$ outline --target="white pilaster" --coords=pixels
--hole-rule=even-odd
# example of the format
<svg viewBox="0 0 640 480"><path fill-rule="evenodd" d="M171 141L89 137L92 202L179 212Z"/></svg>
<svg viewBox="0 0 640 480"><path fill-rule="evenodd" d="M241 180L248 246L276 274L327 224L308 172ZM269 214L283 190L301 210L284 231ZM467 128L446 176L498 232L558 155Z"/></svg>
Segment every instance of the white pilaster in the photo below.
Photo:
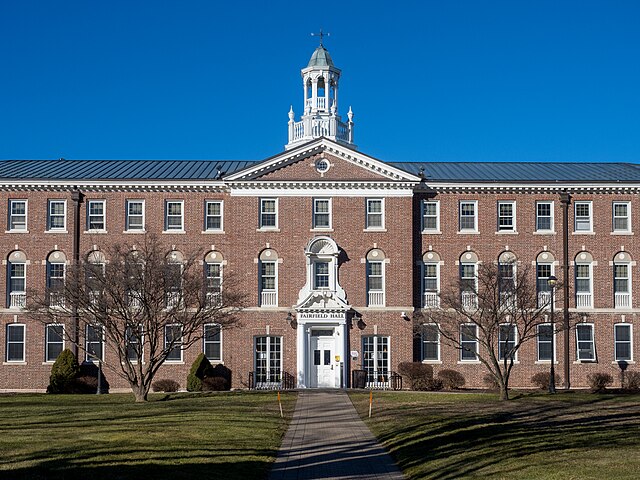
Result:
<svg viewBox="0 0 640 480"><path fill-rule="evenodd" d="M307 388L307 375L306 368L307 346L308 342L307 337L307 330L305 324L299 323L297 327L297 388Z"/></svg>

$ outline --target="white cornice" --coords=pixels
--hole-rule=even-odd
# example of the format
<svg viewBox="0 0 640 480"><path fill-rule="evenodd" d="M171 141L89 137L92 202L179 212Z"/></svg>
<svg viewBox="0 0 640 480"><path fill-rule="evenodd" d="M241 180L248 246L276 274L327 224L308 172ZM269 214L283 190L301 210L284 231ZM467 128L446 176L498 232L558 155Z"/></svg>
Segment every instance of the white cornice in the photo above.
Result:
<svg viewBox="0 0 640 480"><path fill-rule="evenodd" d="M428 188L437 192L461 193L468 192L472 192L489 193L493 191L502 191L534 193L559 193L565 191L569 193L595 193L599 192L614 193L638 193L640 190L640 183L625 183L621 182L611 183L554 183L532 182L494 183L479 183L441 182L427 181Z"/></svg>
<svg viewBox="0 0 640 480"><path fill-rule="evenodd" d="M228 185L231 196L259 196L267 194L277 196L319 196L323 195L340 196L370 196L377 195L389 197L394 196L413 196L415 183L409 182L398 183L394 182L363 182L359 181L343 182L294 182L290 181L268 182L253 181L251 182L239 182Z"/></svg>
<svg viewBox="0 0 640 480"><path fill-rule="evenodd" d="M67 191L77 188L88 191L141 191L145 192L162 191L198 191L219 192L227 190L224 182L220 180L212 181L198 181L188 180L174 181L170 180L164 181L107 181L85 180L38 181L32 180L16 180L14 181L0 181L0 190L21 191Z"/></svg>

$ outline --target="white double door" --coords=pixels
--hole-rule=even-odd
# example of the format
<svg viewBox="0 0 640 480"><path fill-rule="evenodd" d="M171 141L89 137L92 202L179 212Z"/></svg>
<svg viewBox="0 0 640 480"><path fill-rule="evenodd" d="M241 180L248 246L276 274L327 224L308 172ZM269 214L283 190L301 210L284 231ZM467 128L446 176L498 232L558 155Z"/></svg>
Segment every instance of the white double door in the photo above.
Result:
<svg viewBox="0 0 640 480"><path fill-rule="evenodd" d="M312 334L310 345L310 367L310 386L317 388L334 388L339 386L336 379L339 378L339 363L335 361L335 336L320 336Z"/></svg>

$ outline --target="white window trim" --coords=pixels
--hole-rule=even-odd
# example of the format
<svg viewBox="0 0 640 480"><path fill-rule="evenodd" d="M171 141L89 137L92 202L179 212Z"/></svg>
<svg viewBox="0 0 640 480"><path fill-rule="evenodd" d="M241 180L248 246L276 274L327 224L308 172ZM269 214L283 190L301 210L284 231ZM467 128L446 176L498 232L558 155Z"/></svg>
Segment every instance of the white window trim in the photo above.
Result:
<svg viewBox="0 0 640 480"><path fill-rule="evenodd" d="M442 363L441 358L441 350L440 331L437 323L430 322L428 323L424 323L423 326L435 326L436 332L436 341L435 341L437 348L437 359L425 359L424 346L425 342L423 336L421 336L421 359L423 363ZM434 343L433 341L428 343Z"/></svg>
<svg viewBox="0 0 640 480"><path fill-rule="evenodd" d="M47 204L46 232L67 233L67 203L66 199L48 199ZM52 203L62 203L64 212L62 213L63 218L63 227L56 227L52 228L51 223L52 214L51 213L51 209Z"/></svg>
<svg viewBox="0 0 640 480"><path fill-rule="evenodd" d="M219 327L219 335L220 355L220 359L215 359L207 357L210 362L214 362L217 364L223 364L223 330L220 324L214 323L208 323L203 325L203 352L206 357L206 347L207 343L213 344L217 343L212 341L207 342L206 337L204 334L204 330L208 327Z"/></svg>
<svg viewBox="0 0 640 480"><path fill-rule="evenodd" d="M612 204L612 234L628 234L632 233L632 228L631 221L632 217L631 210L631 202L627 201L614 201ZM627 209L627 213L626 217L615 217L615 209L616 205L626 205ZM615 218L627 218L627 229L615 229Z"/></svg>
<svg viewBox="0 0 640 480"><path fill-rule="evenodd" d="M224 200L205 200L204 221L204 228L202 233L224 233ZM219 215L208 215L208 205L216 203L220 205L220 215L219 213L220 221L220 228L209 228L207 221L209 217L216 217Z"/></svg>
<svg viewBox="0 0 640 480"><path fill-rule="evenodd" d="M536 364L550 364L552 360L540 359L540 351L539 344L540 346L539 333L539 326L547 326L552 328L552 336L551 343L553 355L554 363L557 364L558 362L556 346L556 333L551 323L545 322L546 323L541 323L536 326Z"/></svg>
<svg viewBox="0 0 640 480"><path fill-rule="evenodd" d="M130 340L131 336L127 334L126 328L125 330L125 352L126 360L132 364L136 364L140 361L144 362L144 356L145 352L144 345L144 338L145 334L142 328L140 326L139 332L136 332L137 335L139 335L141 346L142 344L142 351L140 352L140 356L136 359L130 359L128 353L128 346L132 343ZM135 327L126 327L132 329Z"/></svg>
<svg viewBox="0 0 640 480"><path fill-rule="evenodd" d="M327 231L333 229L332 204L332 199L325 197L312 198L312 229L319 231ZM319 201L328 201L328 226L318 226L316 223L316 213L317 215L316 202Z"/></svg>
<svg viewBox="0 0 640 480"><path fill-rule="evenodd" d="M259 197L259 226L258 231L278 231L279 227L279 199L276 197ZM275 201L275 226L263 226L263 201ZM272 214L272 212L268 212L267 214Z"/></svg>
<svg viewBox="0 0 640 480"><path fill-rule="evenodd" d="M133 198L125 200L125 233L145 233L146 229L146 220L145 216L146 212L144 199L137 199ZM132 203L141 203L142 207L142 215L141 213L142 221L142 228L130 228L129 217L130 219L129 209L129 205Z"/></svg>
<svg viewBox="0 0 640 480"><path fill-rule="evenodd" d="M514 348L518 346L518 330L516 325L512 323L504 323L499 325L499 327L504 327L508 326L514 330ZM502 362L504 361L504 358L501 358L499 354L501 342L500 335L501 328L499 328L498 333L498 353L498 360ZM519 363L518 358L519 349L514 352L514 356L513 360L515 364Z"/></svg>
<svg viewBox="0 0 640 480"><path fill-rule="evenodd" d="M179 324L174 323L170 324L166 324L164 327L164 333L163 344L165 351L168 345L167 338L167 329L170 328L179 327L180 331L180 340L174 345L174 349L179 347L180 359L172 359L167 356L165 362L170 364L183 363L184 354L183 343L183 327Z"/></svg>
<svg viewBox="0 0 640 480"><path fill-rule="evenodd" d="M440 261L430 261L424 262L423 260L422 264L421 269L422 299L423 309L425 303L424 299L427 292L426 285L426 265L434 265L436 268L436 295L440 294ZM439 296L438 298L438 304L439 302Z"/></svg>
<svg viewBox="0 0 640 480"><path fill-rule="evenodd" d="M594 262L575 262L574 287L575 292L574 295L576 304L576 308L589 309L594 308L594 293L593 295L594 288L593 265ZM578 297L577 282L578 278L577 273L577 265L588 265L589 269L589 285L590 289L588 293L590 294L590 307L577 307L577 295ZM583 276L579 278L584 278Z"/></svg>
<svg viewBox="0 0 640 480"><path fill-rule="evenodd" d="M365 231L384 231L386 227L385 216L385 199L380 197L365 198ZM379 213L381 220L381 226L369 226L369 214L370 216L369 206L371 201L380 201L381 207L381 212ZM375 212L370 215L379 215Z"/></svg>
<svg viewBox="0 0 640 480"><path fill-rule="evenodd" d="M576 362L581 363L597 363L597 355L595 337L595 328L593 323L579 323L576 327L575 331L576 331L575 339L576 341L575 347L576 349ZM579 342L578 337L578 327L585 326L590 327L591 331L591 342L594 355L594 359L582 359L578 356L580 355L579 351L578 342Z"/></svg>
<svg viewBox="0 0 640 480"><path fill-rule="evenodd" d="M517 231L516 218L517 218L516 211L516 200L501 200L497 202L496 207L497 221L497 225L496 233L503 234L507 233L510 234L514 234L518 233ZM512 221L512 225L511 228L501 228L500 223L500 205L512 205L512 213L511 217Z"/></svg>
<svg viewBox="0 0 640 480"><path fill-rule="evenodd" d="M166 199L164 205L165 209L164 214L164 229L163 233L180 233L185 232L185 228L184 221L185 217L184 204L184 200L180 200ZM173 203L181 204L181 212L180 216L181 222L180 228L169 228L169 204L175 204ZM177 217L177 215L172 215L172 217Z"/></svg>
<svg viewBox="0 0 640 480"><path fill-rule="evenodd" d="M378 307L382 307L386 306L386 269L385 265L386 263L384 259L380 260L366 260L366 279L367 301L367 306ZM381 272L380 276L382 285L380 290L371 290L369 278L370 280L369 268L371 263L379 263L381 266ZM382 292L382 303L379 305L371 305L369 301L369 297L371 292Z"/></svg>
<svg viewBox="0 0 640 480"><path fill-rule="evenodd" d="M29 233L28 228L28 199L9 199L8 204L8 218L7 231L4 233ZM25 223L24 228L12 228L12 220L13 216L12 211L12 207L14 203L24 203L25 209L24 218L25 216Z"/></svg>
<svg viewBox="0 0 640 480"><path fill-rule="evenodd" d="M95 361L95 357L89 355L88 348L89 345L88 332L89 327L94 327L92 328L100 329L101 335L101 341L100 339L101 347L101 355L98 361L104 361L105 349L105 331L104 326L100 325L94 325L86 324L85 327L84 337L85 355L85 362ZM90 343L95 343L94 341Z"/></svg>
<svg viewBox="0 0 640 480"><path fill-rule="evenodd" d="M541 201L536 201L535 206L535 228L534 233L543 234L550 234L555 233L555 214L554 210L555 206L555 202L551 200L543 200ZM538 229L538 204L550 204L550 229Z"/></svg>
<svg viewBox="0 0 640 480"><path fill-rule="evenodd" d="M56 359L49 359L49 344L53 342L49 342L49 327L54 327L59 326L63 328L62 335L62 348L61 353L65 348L65 325L60 323L47 323L45 326L45 363L54 363Z"/></svg>
<svg viewBox="0 0 640 480"><path fill-rule="evenodd" d="M614 324L614 362L625 361L630 363L634 363L633 336L633 324L629 323L624 323L620 322ZM616 326L622 326L629 327L629 341L631 357L630 359L618 359L616 353L616 347L618 342L616 336Z"/></svg>
<svg viewBox="0 0 640 480"><path fill-rule="evenodd" d="M478 200L459 200L458 217L458 233L478 233ZM462 228L462 219L463 217L462 212L462 208L463 204L474 204L474 228Z"/></svg>
<svg viewBox="0 0 640 480"><path fill-rule="evenodd" d="M421 204L421 211L422 233L429 233L434 234L441 233L440 226L440 200L423 200ZM435 219L436 217L436 226L434 229L425 227L424 216L425 218L425 208L427 203L435 204L436 210Z"/></svg>
<svg viewBox="0 0 640 480"><path fill-rule="evenodd" d="M26 324L16 323L11 323L6 325L5 330L5 359L6 363L26 363ZM9 340L8 329L15 327L22 327L23 334L22 345L22 359L14 359L10 360L8 356L9 354ZM17 342L10 342L13 343L19 343Z"/></svg>
<svg viewBox="0 0 640 480"><path fill-rule="evenodd" d="M107 233L107 221L106 217L107 213L106 204L106 200L102 199L87 199L86 202L86 218L85 233L97 233L95 232L103 233ZM102 216L103 228L99 229L90 229L90 216L91 218L90 209L92 203L101 203L103 207L103 212Z"/></svg>
<svg viewBox="0 0 640 480"><path fill-rule="evenodd" d="M613 279L614 283L613 287L614 293L614 308L623 309L628 309L633 307L633 300L632 277L632 262L624 261L614 261L613 264ZM615 288L615 281L617 277L615 275L615 265L627 265L627 276L628 292L619 292L622 293L627 293L629 296L629 300L630 304L629 307L616 307L615 302L615 294L618 293Z"/></svg>
<svg viewBox="0 0 640 480"><path fill-rule="evenodd" d="M279 282L278 275L278 263L280 263L276 260L265 260L267 261L260 260L258 264L259 272L259 297L258 295L259 306L269 308L277 307L279 294L278 293L278 286ZM262 270L262 264L267 263L274 263L274 290L266 290L262 288L263 279ZM262 299L262 292L271 292L275 292L275 303L272 305L264 305Z"/></svg>
<svg viewBox="0 0 640 480"><path fill-rule="evenodd" d="M478 359L479 341L477 337L478 331L478 326L473 323L462 323L459 328L460 346L460 350L459 363L478 363L479 361ZM475 359L464 359L463 356L464 349L462 345L462 327L474 327L475 331L473 343L475 343ZM469 342L464 343L471 343L471 341L467 341Z"/></svg>
<svg viewBox="0 0 640 480"><path fill-rule="evenodd" d="M578 235L583 234L592 234L594 225L593 220L593 201L574 201L574 229L573 233ZM578 219L577 212L578 205L589 205L589 230L577 230L577 220Z"/></svg>

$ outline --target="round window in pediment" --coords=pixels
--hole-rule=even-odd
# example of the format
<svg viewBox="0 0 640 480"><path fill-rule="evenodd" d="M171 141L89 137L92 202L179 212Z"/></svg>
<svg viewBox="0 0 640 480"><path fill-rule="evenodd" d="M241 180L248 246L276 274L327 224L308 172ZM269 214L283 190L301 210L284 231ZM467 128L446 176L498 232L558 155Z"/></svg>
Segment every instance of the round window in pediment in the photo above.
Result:
<svg viewBox="0 0 640 480"><path fill-rule="evenodd" d="M316 170L320 173L324 173L330 168L330 164L328 160L323 158L317 160L315 164Z"/></svg>

